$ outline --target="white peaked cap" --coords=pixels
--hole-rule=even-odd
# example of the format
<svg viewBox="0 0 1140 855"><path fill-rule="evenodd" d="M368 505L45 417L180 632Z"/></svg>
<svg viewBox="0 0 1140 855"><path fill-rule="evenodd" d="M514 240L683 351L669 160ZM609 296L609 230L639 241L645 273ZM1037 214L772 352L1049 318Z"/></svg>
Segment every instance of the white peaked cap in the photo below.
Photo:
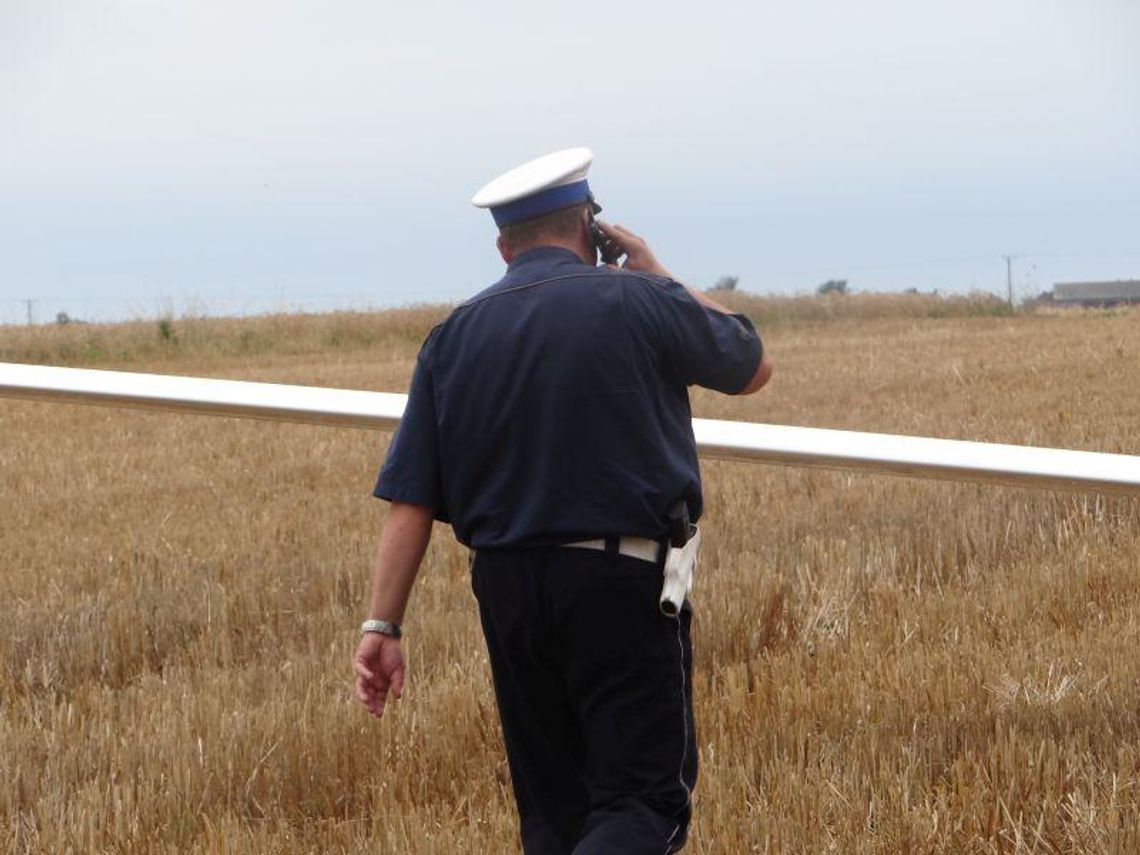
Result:
<svg viewBox="0 0 1140 855"><path fill-rule="evenodd" d="M498 225L502 226L539 216L557 209L592 200L586 177L593 159L593 152L584 146L553 152L523 164L496 178L479 190L472 199L473 206L490 209Z"/></svg>

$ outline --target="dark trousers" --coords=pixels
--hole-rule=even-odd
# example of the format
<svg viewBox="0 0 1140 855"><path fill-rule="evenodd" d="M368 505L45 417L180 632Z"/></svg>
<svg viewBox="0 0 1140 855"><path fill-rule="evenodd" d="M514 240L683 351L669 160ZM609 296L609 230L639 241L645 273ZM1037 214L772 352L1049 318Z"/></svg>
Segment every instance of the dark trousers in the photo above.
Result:
<svg viewBox="0 0 1140 855"><path fill-rule="evenodd" d="M615 853L628 854L677 852L685 842L690 815L690 796L697 774L696 742L692 712L690 610L687 604L679 617L667 618L658 611L662 565L614 554L574 548L481 550L473 561L473 586L480 609L518 810L525 853Z"/></svg>

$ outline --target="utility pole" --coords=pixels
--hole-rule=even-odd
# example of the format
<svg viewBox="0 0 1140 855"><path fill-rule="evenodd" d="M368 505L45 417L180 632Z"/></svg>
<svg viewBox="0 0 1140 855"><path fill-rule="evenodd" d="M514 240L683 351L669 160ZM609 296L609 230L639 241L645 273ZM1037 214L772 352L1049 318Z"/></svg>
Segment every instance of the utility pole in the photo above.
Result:
<svg viewBox="0 0 1140 855"><path fill-rule="evenodd" d="M26 306L27 320L27 325L33 325L33 306L39 300L35 299L25 299L20 302L24 302Z"/></svg>
<svg viewBox="0 0 1140 855"><path fill-rule="evenodd" d="M1014 306L1012 276L1012 260L1017 256L1009 255L1008 254L1003 256L1006 262L1007 270L1007 297L1009 306L1012 310Z"/></svg>

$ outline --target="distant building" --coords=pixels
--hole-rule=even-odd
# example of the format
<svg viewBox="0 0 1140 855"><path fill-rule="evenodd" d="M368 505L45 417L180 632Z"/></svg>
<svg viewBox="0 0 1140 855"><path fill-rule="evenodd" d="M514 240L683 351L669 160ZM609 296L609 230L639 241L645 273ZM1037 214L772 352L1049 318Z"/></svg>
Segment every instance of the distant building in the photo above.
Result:
<svg viewBox="0 0 1140 855"><path fill-rule="evenodd" d="M1097 306L1110 306L1131 303L1140 303L1140 280L1119 280L1115 281L1064 283L1055 284L1053 290L1053 303L1064 305Z"/></svg>

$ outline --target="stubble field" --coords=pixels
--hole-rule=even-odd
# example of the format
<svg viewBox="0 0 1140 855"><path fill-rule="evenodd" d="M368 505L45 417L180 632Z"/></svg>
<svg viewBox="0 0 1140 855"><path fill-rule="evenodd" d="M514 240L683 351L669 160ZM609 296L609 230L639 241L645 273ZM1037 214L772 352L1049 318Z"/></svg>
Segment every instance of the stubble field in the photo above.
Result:
<svg viewBox="0 0 1140 855"><path fill-rule="evenodd" d="M386 506L368 496L389 436L372 432L0 400L0 840L13 852L515 852L513 803L464 551L442 526L435 532L408 615L409 688L378 724L352 698L349 662L366 602L370 560ZM1140 852L1140 501L708 461L704 550L695 597L695 685L701 765L691 852ZM695 392L694 411L702 416L1140 453L1140 312L1002 315L987 303L922 297L781 301L737 297L758 320L777 369L769 389L748 400ZM423 308L389 313L0 330L0 360L405 391L419 341L445 309Z"/></svg>

